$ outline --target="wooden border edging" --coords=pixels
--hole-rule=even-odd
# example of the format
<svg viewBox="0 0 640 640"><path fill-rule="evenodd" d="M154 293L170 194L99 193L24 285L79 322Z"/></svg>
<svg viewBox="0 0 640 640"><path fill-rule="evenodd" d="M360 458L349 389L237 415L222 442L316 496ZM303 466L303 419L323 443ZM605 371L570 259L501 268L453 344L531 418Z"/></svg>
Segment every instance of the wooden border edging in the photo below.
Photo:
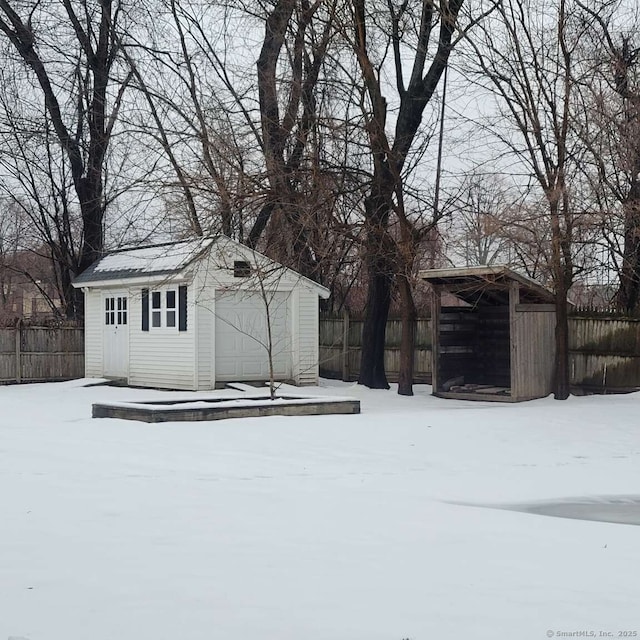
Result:
<svg viewBox="0 0 640 640"><path fill-rule="evenodd" d="M148 423L208 421L235 418L271 416L279 415L290 416L326 415L333 414L360 414L360 400L337 400L331 401L288 404L279 402L272 405L246 406L236 407L204 407L180 409L163 409L156 406L142 407L138 404L133 406L102 404L92 404L92 418L114 418L143 421Z"/></svg>

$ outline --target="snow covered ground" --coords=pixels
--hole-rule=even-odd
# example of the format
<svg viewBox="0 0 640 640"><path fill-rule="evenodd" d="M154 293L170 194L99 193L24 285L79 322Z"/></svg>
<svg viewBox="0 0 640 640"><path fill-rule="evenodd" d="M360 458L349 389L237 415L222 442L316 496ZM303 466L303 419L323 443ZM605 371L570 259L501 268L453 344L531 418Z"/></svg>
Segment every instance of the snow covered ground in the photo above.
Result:
<svg viewBox="0 0 640 640"><path fill-rule="evenodd" d="M252 418L216 422L151 424L90 418L91 402L154 399L170 393L106 387L84 387L78 382L0 387L0 640L12 637L33 640L417 640L539 639L579 632L596 637L640 637L640 527L544 516L490 507L557 498L639 495L640 491L640 395L573 398L563 403L547 399L518 405L460 402L433 398L423 386L413 399L328 381L313 393L356 396L362 403L362 415Z"/></svg>

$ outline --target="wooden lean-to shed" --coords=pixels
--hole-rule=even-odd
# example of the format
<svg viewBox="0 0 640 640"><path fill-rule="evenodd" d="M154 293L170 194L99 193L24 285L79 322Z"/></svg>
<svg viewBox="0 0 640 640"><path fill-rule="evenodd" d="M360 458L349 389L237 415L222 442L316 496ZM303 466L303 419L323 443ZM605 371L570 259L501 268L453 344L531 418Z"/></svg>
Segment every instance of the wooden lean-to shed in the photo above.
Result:
<svg viewBox="0 0 640 640"><path fill-rule="evenodd" d="M219 236L120 250L106 254L75 279L74 286L83 290L85 306L85 376L124 379L129 385L188 390L206 390L228 381L266 381L272 369L275 379L301 385L318 384L319 299L328 297L329 291L311 280L224 236Z"/></svg>
<svg viewBox="0 0 640 640"><path fill-rule="evenodd" d="M554 296L550 291L533 280L504 266L480 266L474 267L427 270L419 275L433 287L432 320L433 393L439 397L476 400L515 402L548 396L553 391L555 348L555 319ZM441 299L444 292L454 295L460 302L460 306L442 306Z"/></svg>

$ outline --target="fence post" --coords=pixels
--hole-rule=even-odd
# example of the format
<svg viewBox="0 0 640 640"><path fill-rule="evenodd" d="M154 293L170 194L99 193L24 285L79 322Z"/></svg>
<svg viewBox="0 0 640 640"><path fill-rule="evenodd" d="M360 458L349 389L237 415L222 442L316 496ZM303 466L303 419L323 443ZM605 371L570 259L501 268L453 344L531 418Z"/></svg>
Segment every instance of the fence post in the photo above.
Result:
<svg viewBox="0 0 640 640"><path fill-rule="evenodd" d="M15 330L15 379L17 383L21 383L21 323L21 319L18 319L16 323Z"/></svg>
<svg viewBox="0 0 640 640"><path fill-rule="evenodd" d="M349 353L349 313L345 308L343 311L343 325L342 348L342 381L348 381L349 371L349 363L348 359Z"/></svg>

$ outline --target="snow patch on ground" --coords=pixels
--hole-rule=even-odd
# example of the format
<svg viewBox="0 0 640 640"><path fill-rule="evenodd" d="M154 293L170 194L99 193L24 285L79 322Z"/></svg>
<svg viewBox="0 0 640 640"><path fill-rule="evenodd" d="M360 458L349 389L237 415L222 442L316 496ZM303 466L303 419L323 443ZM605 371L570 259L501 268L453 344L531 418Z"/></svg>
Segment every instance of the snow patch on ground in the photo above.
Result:
<svg viewBox="0 0 640 640"><path fill-rule="evenodd" d="M638 615L640 550L637 527L458 504L512 505L543 501L637 495L640 476L640 395L576 397L562 403L544 399L522 404L476 403L433 398L425 385L411 399L330 380L309 391L314 395L355 397L361 401L361 415L251 418L209 422L151 424L90 417L92 403L180 398L180 393L87 385L86 381L0 387L0 640L13 636L34 640L319 639L353 640L543 638L576 631L640 632ZM187 396L205 398L211 391Z"/></svg>

